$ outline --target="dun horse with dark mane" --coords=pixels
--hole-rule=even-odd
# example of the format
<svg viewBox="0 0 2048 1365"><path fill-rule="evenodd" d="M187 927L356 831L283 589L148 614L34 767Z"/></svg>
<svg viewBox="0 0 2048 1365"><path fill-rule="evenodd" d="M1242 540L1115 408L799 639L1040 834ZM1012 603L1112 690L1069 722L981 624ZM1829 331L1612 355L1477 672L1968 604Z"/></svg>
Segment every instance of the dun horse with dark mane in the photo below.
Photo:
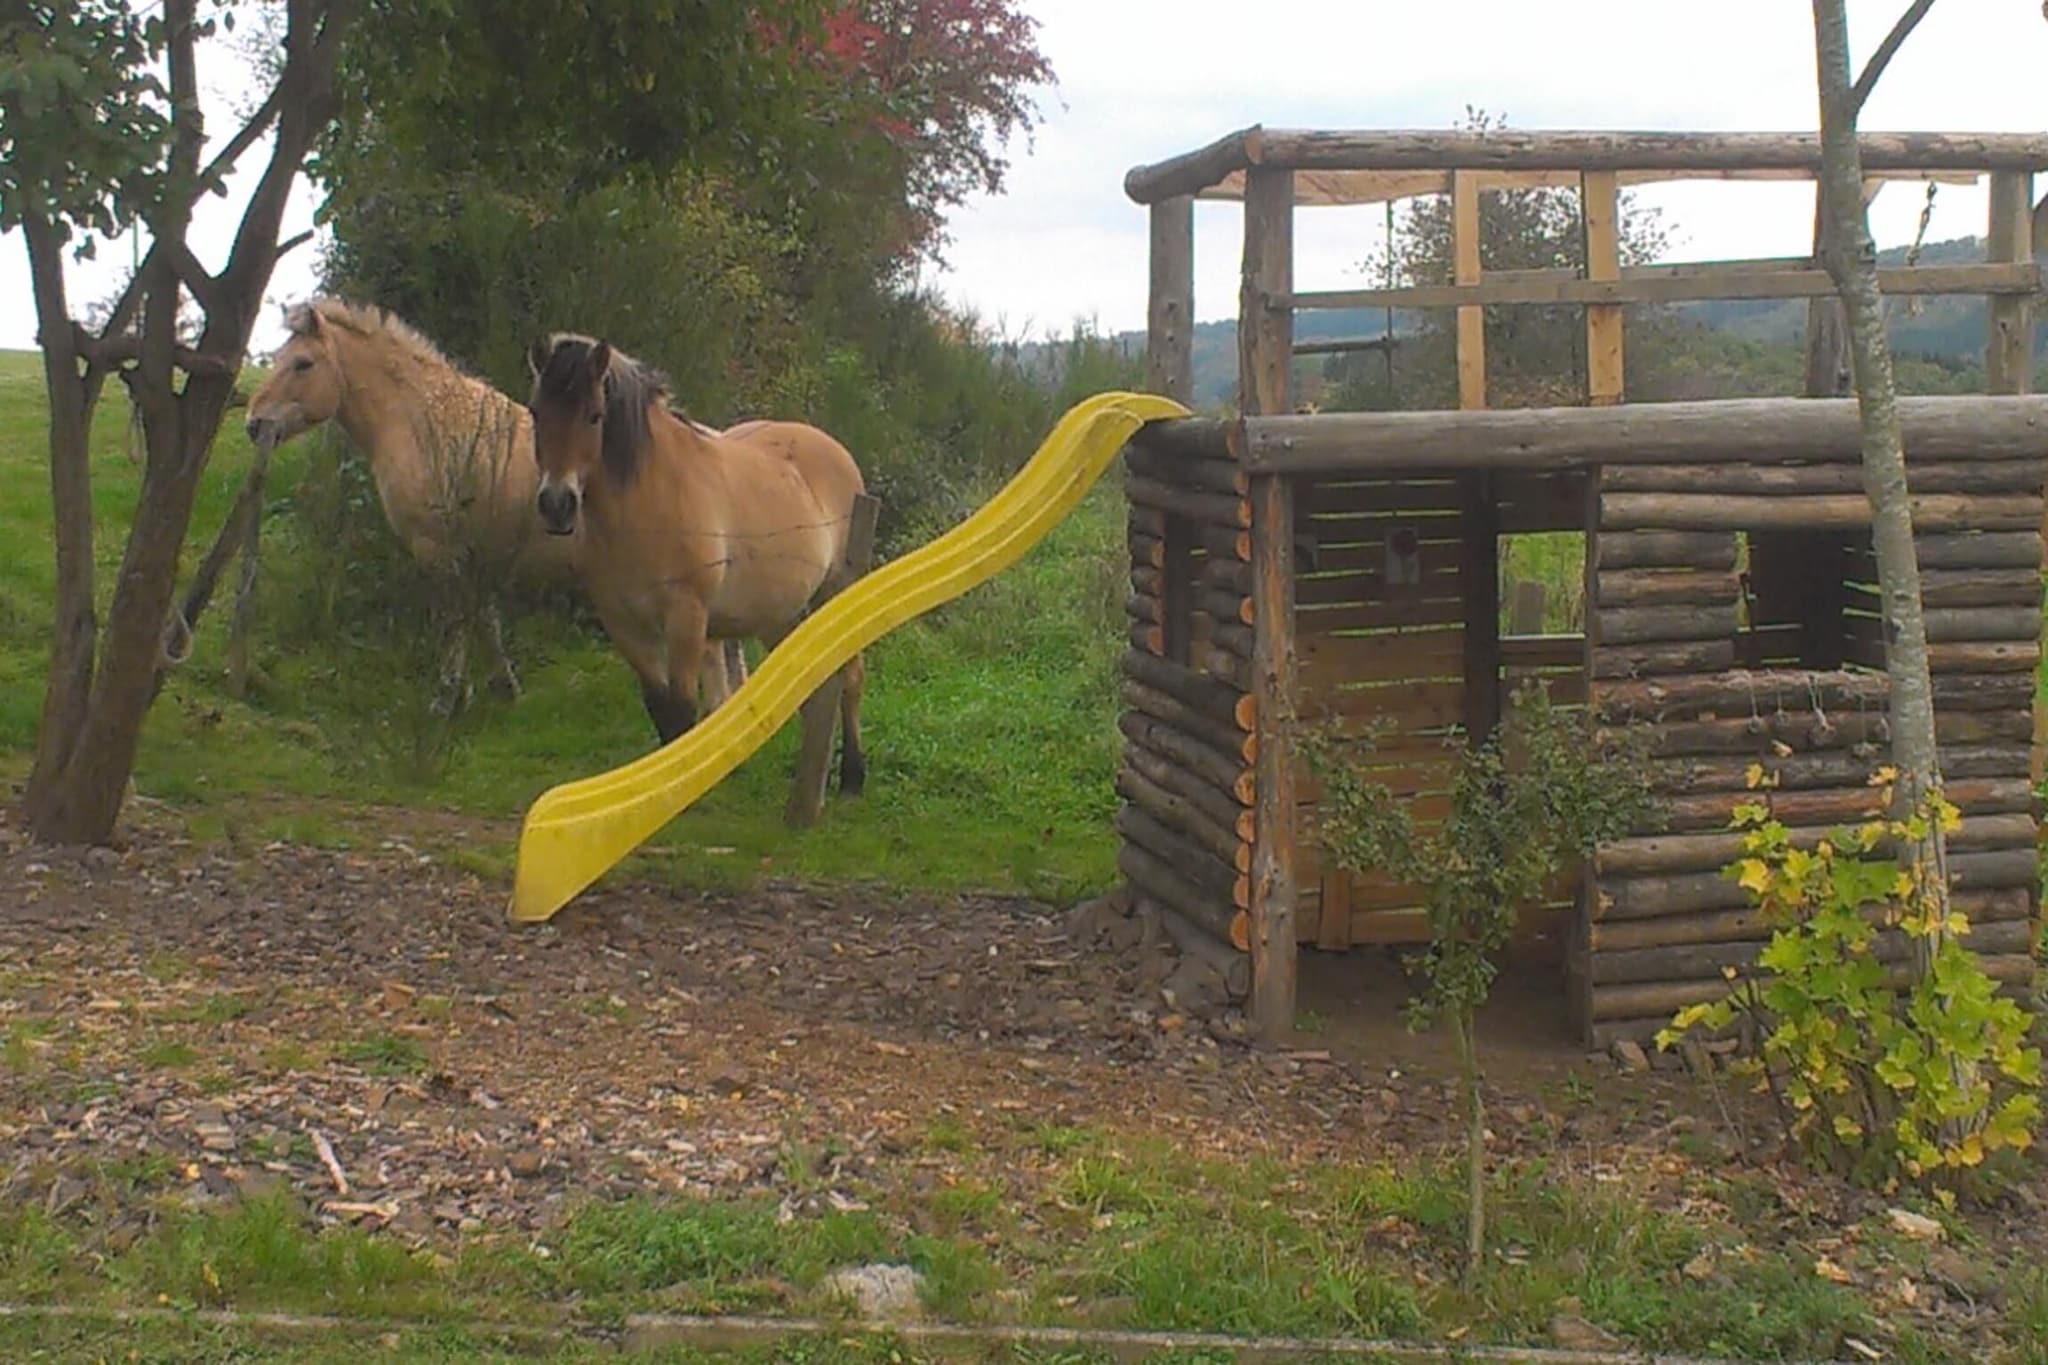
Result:
<svg viewBox="0 0 2048 1365"><path fill-rule="evenodd" d="M534 514L538 474L528 454L532 440L530 416L520 403L456 365L414 327L379 307L324 297L286 310L288 338L273 360L271 375L249 404L248 435L263 453L322 423L335 421L368 464L386 519L414 560L438 575L469 574L490 585L520 580L539 585L569 582L578 548L573 537L542 537ZM735 642L706 661L702 679L704 705L714 709L745 677L744 657ZM508 691L518 691L493 598L483 608L499 680ZM457 631L443 674L461 674L461 634Z"/></svg>
<svg viewBox="0 0 2048 1365"><path fill-rule="evenodd" d="M593 338L560 332L534 345L529 356L534 379L530 405L540 477L535 501L544 530L558 537L580 534L579 575L610 638L638 676L648 713L664 745L690 728L698 718L692 687L708 637L757 638L772 648L798 624L825 588L843 579L853 506L865 483L849 451L829 434L803 423L762 420L713 432L671 409L667 376ZM865 780L858 719L865 662L857 655L843 670L841 792L857 795Z"/></svg>

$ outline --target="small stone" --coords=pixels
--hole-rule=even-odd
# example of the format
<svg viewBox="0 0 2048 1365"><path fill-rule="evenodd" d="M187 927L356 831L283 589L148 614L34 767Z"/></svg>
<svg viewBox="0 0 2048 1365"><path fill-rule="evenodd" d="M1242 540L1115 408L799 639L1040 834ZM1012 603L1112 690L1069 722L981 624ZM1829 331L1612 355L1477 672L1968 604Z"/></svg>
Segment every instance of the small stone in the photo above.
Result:
<svg viewBox="0 0 2048 1365"><path fill-rule="evenodd" d="M1619 1338L1574 1313L1559 1313L1553 1317L1550 1328L1551 1337L1559 1348L1578 1351L1610 1351L1622 1344Z"/></svg>
<svg viewBox="0 0 2048 1365"><path fill-rule="evenodd" d="M924 1279L914 1268L902 1265L872 1264L836 1272L825 1280L826 1291L849 1298L859 1315L868 1320L906 1320L922 1317L921 1289Z"/></svg>
<svg viewBox="0 0 2048 1365"><path fill-rule="evenodd" d="M516 1178L532 1178L540 1174L545 1164L544 1154L537 1150L525 1149L513 1153L507 1158L506 1167Z"/></svg>
<svg viewBox="0 0 2048 1365"><path fill-rule="evenodd" d="M87 867L97 871L107 871L118 867L121 861L120 856L114 849L101 846L94 846L86 850L83 861Z"/></svg>
<svg viewBox="0 0 2048 1365"><path fill-rule="evenodd" d="M735 1067L728 1066L713 1073L708 1083L713 1092L723 1095L745 1095L750 1087L750 1080L747 1073Z"/></svg>
<svg viewBox="0 0 2048 1365"><path fill-rule="evenodd" d="M1610 1048L1611 1057L1621 1069L1629 1073L1642 1074L1650 1071L1651 1063L1643 1048L1632 1040L1618 1038Z"/></svg>
<svg viewBox="0 0 2048 1365"><path fill-rule="evenodd" d="M1891 1229L1912 1239L1922 1241L1938 1241L1946 1238L1946 1229L1939 1221L1901 1208L1893 1207L1886 1210Z"/></svg>
<svg viewBox="0 0 2048 1365"><path fill-rule="evenodd" d="M394 1010L411 1009L417 998L417 990L408 984L394 981L383 984L383 998L386 1008Z"/></svg>

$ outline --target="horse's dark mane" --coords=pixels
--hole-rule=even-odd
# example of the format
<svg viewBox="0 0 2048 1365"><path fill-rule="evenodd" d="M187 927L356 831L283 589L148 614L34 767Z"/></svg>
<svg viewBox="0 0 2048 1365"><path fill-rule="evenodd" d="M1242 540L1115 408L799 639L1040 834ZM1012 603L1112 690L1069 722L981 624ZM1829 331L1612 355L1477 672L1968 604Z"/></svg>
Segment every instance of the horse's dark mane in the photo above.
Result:
<svg viewBox="0 0 2048 1365"><path fill-rule="evenodd" d="M602 458L609 474L623 486L635 478L651 440L650 409L658 401L668 405L669 379L663 372L614 348L606 371ZM591 359L596 343L592 338L559 333L553 340L546 365L540 371L537 382L541 395L557 401L580 402L591 387Z"/></svg>

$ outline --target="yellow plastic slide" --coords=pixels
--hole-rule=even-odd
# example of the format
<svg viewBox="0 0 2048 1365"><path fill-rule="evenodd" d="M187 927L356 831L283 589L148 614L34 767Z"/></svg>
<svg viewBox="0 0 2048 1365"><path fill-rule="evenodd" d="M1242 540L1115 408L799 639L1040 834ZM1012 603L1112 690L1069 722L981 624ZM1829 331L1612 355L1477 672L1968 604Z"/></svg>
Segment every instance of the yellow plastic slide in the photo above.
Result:
<svg viewBox="0 0 2048 1365"><path fill-rule="evenodd" d="M545 791L528 812L519 848L511 918L523 922L544 921L771 739L820 685L878 637L985 581L1020 558L1074 508L1136 430L1149 421L1189 415L1186 407L1160 396L1111 391L1089 398L1068 411L1029 462L995 497L945 536L849 585L796 627L723 705L669 745L615 770Z"/></svg>

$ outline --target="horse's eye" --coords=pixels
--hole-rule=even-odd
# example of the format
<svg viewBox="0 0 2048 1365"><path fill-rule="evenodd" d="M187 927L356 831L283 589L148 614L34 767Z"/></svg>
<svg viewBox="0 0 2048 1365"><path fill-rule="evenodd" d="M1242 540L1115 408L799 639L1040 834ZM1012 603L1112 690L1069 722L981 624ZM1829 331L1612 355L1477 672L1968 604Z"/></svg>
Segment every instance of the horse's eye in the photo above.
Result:
<svg viewBox="0 0 2048 1365"><path fill-rule="evenodd" d="M311 358L307 357L300 357L294 363L292 367L295 372L303 372L309 370L313 367L313 362Z"/></svg>

